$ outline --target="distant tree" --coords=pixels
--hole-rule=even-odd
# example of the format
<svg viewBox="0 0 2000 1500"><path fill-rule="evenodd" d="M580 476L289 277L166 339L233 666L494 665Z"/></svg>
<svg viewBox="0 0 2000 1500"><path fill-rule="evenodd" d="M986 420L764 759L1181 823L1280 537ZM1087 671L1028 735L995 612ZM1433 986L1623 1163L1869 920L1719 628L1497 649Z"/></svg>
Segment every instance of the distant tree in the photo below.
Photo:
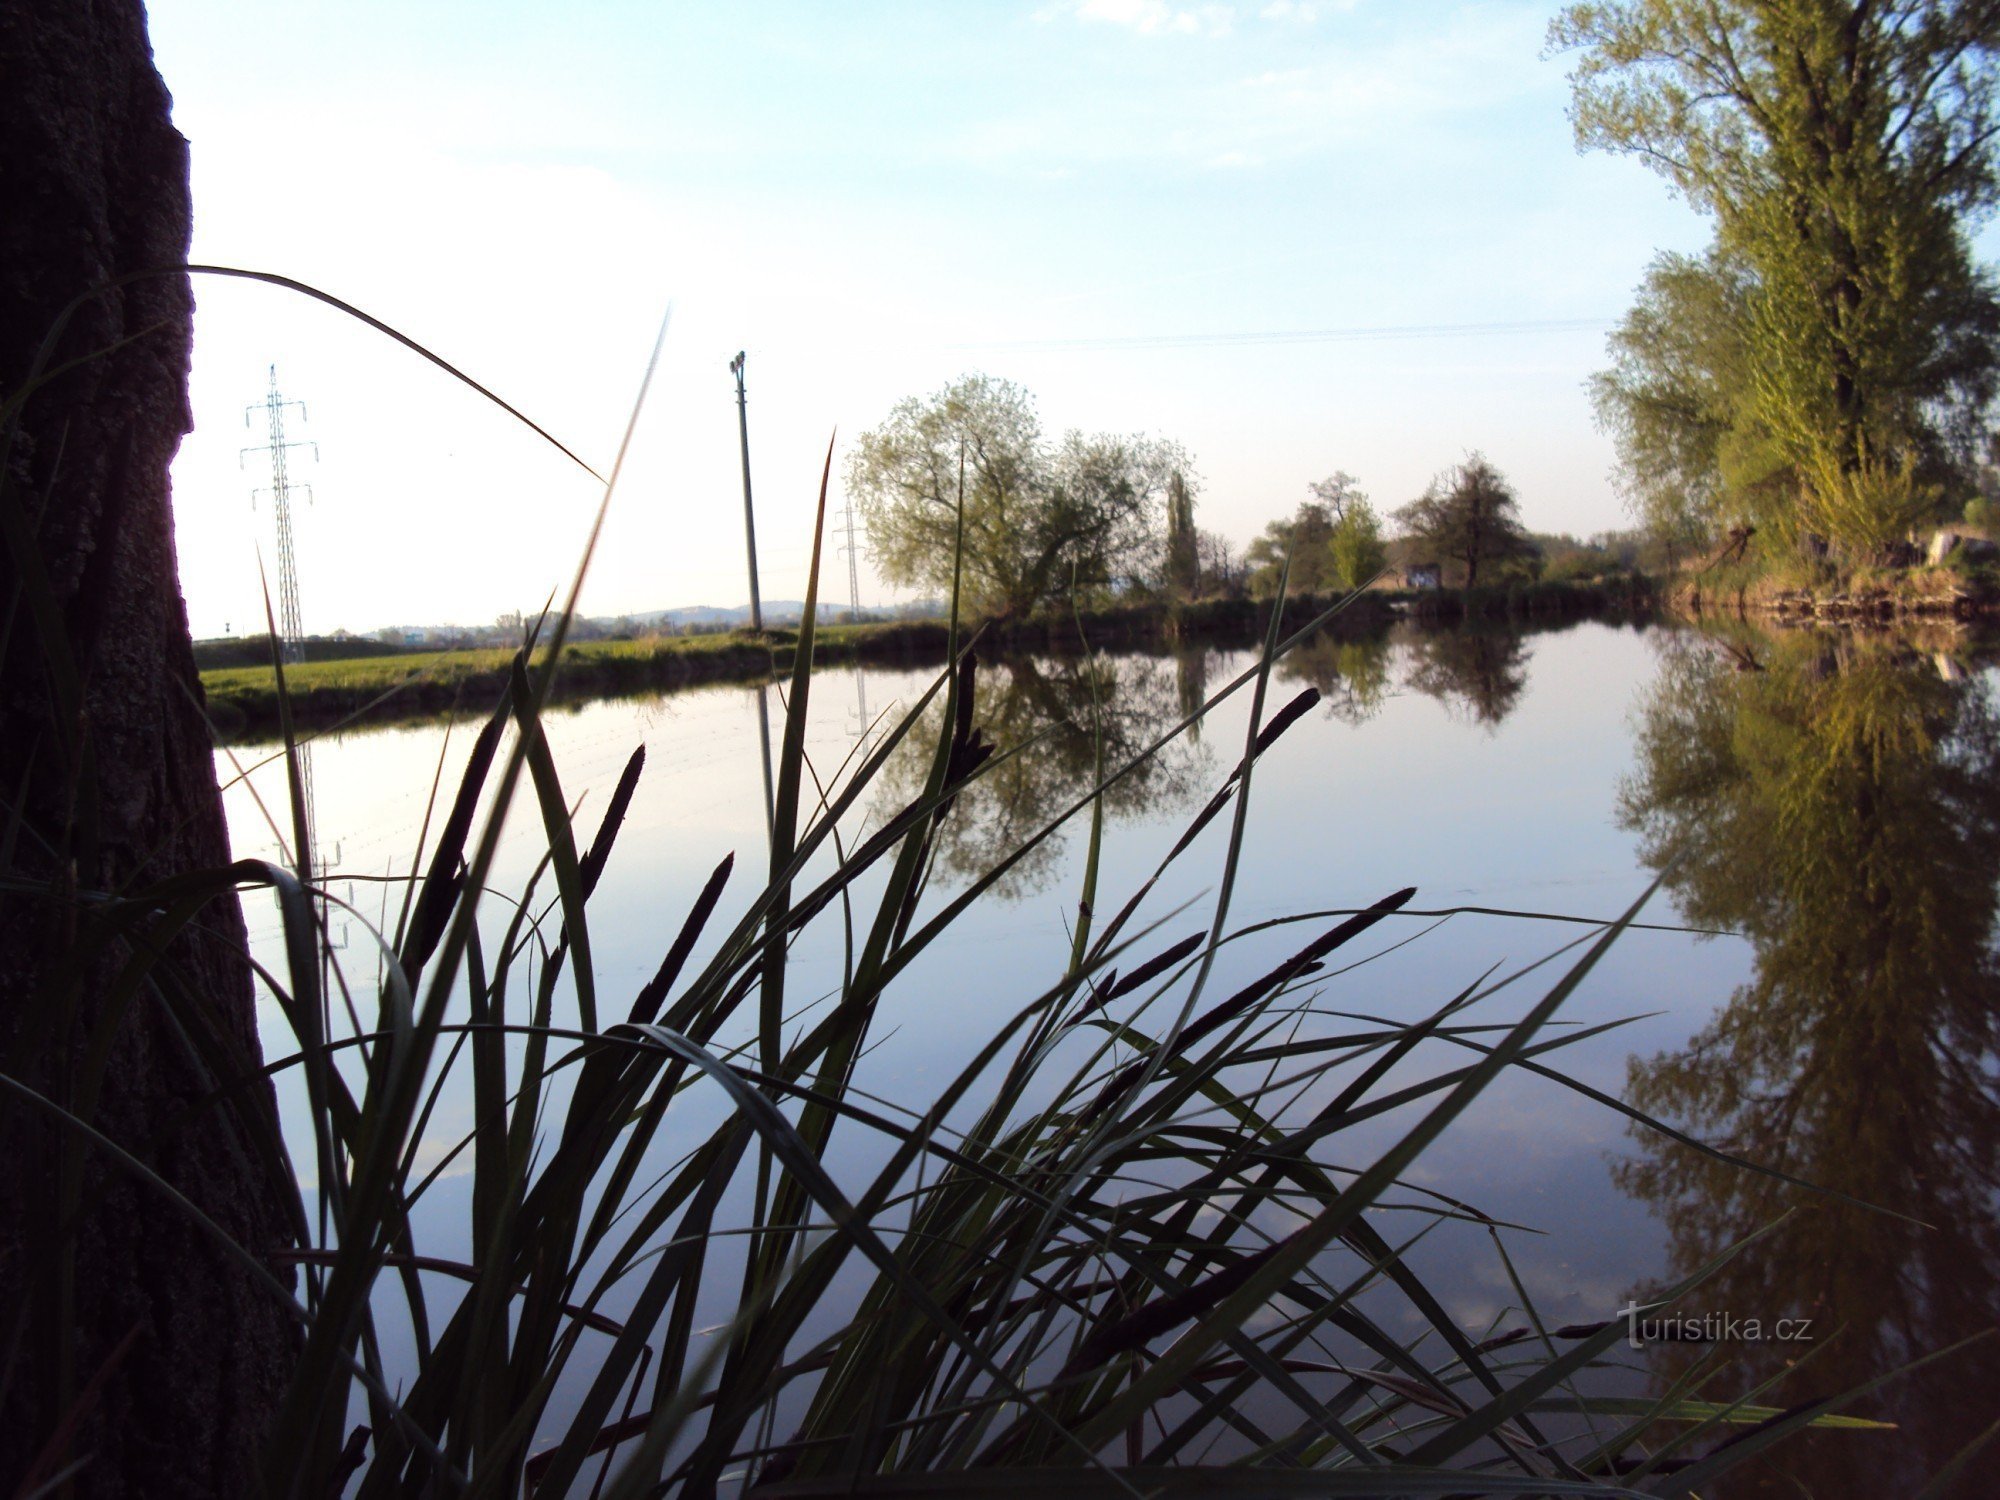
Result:
<svg viewBox="0 0 2000 1500"><path fill-rule="evenodd" d="M1243 558L1226 538L1212 531L1198 530L1196 536L1198 571L1203 590L1209 595L1223 597L1240 597L1248 590L1248 568Z"/></svg>
<svg viewBox="0 0 2000 1500"><path fill-rule="evenodd" d="M1367 501L1363 500L1347 508L1347 512L1336 522L1330 543L1333 581L1343 589L1359 588L1384 569L1387 555L1381 519Z"/></svg>
<svg viewBox="0 0 2000 1500"><path fill-rule="evenodd" d="M1332 506L1316 498L1302 503L1292 517L1272 521L1261 536L1251 542L1245 554L1252 592L1264 597L1275 594L1289 560L1288 592L1293 595L1324 592L1336 586L1332 545L1335 524Z"/></svg>
<svg viewBox="0 0 2000 1500"><path fill-rule="evenodd" d="M1489 581L1495 570L1511 562L1526 561L1536 553L1519 520L1517 499L1511 486L1484 455L1474 451L1465 461L1436 476L1424 494L1394 514L1415 544L1439 557L1464 564L1466 587L1477 587L1481 566L1487 566Z"/></svg>
<svg viewBox="0 0 2000 1500"><path fill-rule="evenodd" d="M1368 498L1353 475L1342 471L1337 471L1326 479L1311 483L1308 487L1314 501L1325 507L1335 524L1344 519L1351 509L1368 505Z"/></svg>
<svg viewBox="0 0 2000 1500"><path fill-rule="evenodd" d="M1331 476L1308 486L1315 501L1326 507L1331 517L1329 544L1333 558L1327 579L1334 588L1349 589L1359 587L1383 569L1387 560L1382 521L1354 476L1338 470Z"/></svg>
<svg viewBox="0 0 2000 1500"><path fill-rule="evenodd" d="M1147 438L1070 432L1054 443L1044 437L1027 392L1007 382L973 374L927 397L899 402L882 425L862 435L847 462L847 486L866 520L877 566L889 583L946 593L952 588L962 461L965 604L973 615L1019 617L1082 590L1086 597L1121 591L1157 578L1163 533L1162 512L1171 480L1192 467L1179 445Z"/></svg>
<svg viewBox="0 0 2000 1500"><path fill-rule="evenodd" d="M1194 522L1193 489L1183 472L1177 470L1170 476L1166 504L1166 532L1165 581L1167 594L1178 599L1192 599L1200 593L1201 574L1197 532Z"/></svg>

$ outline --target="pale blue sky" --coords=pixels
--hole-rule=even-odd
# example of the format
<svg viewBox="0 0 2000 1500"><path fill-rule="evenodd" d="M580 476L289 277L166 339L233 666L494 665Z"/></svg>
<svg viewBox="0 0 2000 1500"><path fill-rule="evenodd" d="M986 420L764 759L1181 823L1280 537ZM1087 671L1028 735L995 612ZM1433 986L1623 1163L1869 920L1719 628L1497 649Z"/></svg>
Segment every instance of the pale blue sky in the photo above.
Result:
<svg viewBox="0 0 2000 1500"><path fill-rule="evenodd" d="M662 310L675 306L664 366L585 599L594 613L744 599L731 355L747 348L766 596L800 593L818 460L833 429L855 435L895 402L976 368L1026 385L1049 427L1151 432L1181 440L1199 461L1202 523L1242 543L1333 469L1347 469L1387 509L1476 446L1516 481L1530 525L1589 532L1622 521L1582 383L1601 360L1602 329L1212 346L1103 343L1154 336L1606 319L1622 311L1655 248L1699 245L1707 228L1636 162L1575 153L1566 118L1565 61L1540 59L1550 4L1169 3L1165 0L927 4L242 4L162 0L150 12L157 56L194 154L196 258L282 271L347 296L461 363L587 455L608 465ZM249 512L241 417L275 359L287 393L307 399L322 462L302 465L316 501L301 517L303 609L309 629L489 618L539 601L567 576L596 497L592 484L402 351L276 290L199 284L194 434L176 467L184 578L197 634L257 625L253 540L269 550L267 509Z"/></svg>

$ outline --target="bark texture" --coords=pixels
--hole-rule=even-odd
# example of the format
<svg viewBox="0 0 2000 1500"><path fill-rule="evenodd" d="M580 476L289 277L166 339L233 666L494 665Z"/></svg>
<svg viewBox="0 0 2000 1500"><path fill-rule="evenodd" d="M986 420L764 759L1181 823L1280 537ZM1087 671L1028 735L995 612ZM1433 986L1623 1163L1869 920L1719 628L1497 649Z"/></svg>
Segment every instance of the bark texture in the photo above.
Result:
<svg viewBox="0 0 2000 1500"><path fill-rule="evenodd" d="M178 581L167 467L190 422L186 393L193 302L185 275L145 278L87 302L67 326L53 363L83 362L30 396L3 452L6 566L0 589L0 827L19 814L11 844L0 834L0 862L37 889L0 891L0 1070L61 1101L164 1176L241 1243L265 1253L287 1242L282 1183L245 1144L272 1120L269 1090L256 1083L222 1106L201 1107L222 1068L254 1072L258 1051L240 908L232 892L208 902L190 934L174 939L126 1006L113 1005L114 979L146 934L112 935L93 892L134 892L173 874L227 865L227 842ZM259 1439L281 1390L293 1343L286 1315L169 1202L18 1100L0 1095L0 1495L40 1465L85 1458L77 1492L95 1497L251 1494ZM137 0L5 0L0 5L0 402L22 391L44 337L72 297L127 273L184 263L190 232L187 146L173 127ZM47 1453L49 1437L73 1420L70 1440Z"/></svg>

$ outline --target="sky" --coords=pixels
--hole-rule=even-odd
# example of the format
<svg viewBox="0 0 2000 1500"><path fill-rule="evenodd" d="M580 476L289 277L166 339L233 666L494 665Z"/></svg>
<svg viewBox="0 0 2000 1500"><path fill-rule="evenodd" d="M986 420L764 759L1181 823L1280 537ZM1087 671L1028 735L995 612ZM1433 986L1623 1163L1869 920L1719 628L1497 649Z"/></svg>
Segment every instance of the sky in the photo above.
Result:
<svg viewBox="0 0 2000 1500"><path fill-rule="evenodd" d="M1513 481L1531 528L1586 533L1624 524L1609 440L1595 429L1585 384L1653 254L1705 244L1709 227L1635 160L1576 152L1567 118L1569 58L1543 56L1550 4L1367 0L1087 0L709 4L160 0L149 11L155 54L193 153L194 260L279 272L352 302L450 360L608 473L664 317L665 342L582 596L593 615L747 600L732 355L745 350L763 596L802 596L821 465L832 442L835 513L847 447L897 403L979 370L1032 392L1044 429L1145 433L1177 440L1196 455L1199 523L1241 545L1339 469L1390 510L1476 448ZM302 616L309 632L491 620L568 588L603 488L529 431L406 350L328 308L272 286L198 278L192 432L173 469L183 586L197 637L262 629L259 565L275 568L268 468L244 409L262 400L273 364L287 399L293 482ZM830 552L826 594L846 604L845 559ZM862 539L862 602L894 600L870 571Z"/></svg>

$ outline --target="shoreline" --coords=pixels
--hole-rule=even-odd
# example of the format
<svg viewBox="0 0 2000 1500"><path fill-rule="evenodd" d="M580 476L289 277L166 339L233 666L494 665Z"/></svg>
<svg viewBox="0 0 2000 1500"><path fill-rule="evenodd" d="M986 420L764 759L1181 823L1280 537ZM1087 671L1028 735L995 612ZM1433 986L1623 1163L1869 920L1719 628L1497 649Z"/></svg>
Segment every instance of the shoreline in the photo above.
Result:
<svg viewBox="0 0 2000 1500"><path fill-rule="evenodd" d="M343 660L312 660L286 668L287 694L295 727L315 730L412 722L451 712L484 713L506 685L513 652L498 647L422 653L371 654ZM797 636L787 629L634 640L580 642L567 647L550 703L727 683L769 681L792 670ZM1170 651L1182 645L1257 645L1269 624L1269 600L1217 599L1178 605L1144 605L1072 616L987 622L979 638L982 653L999 659L1026 654L1076 654L1095 649ZM1369 590L1326 626L1334 634L1366 635L1401 620L1440 627L1465 622L1654 615L1661 601L1651 580L1624 576L1601 584L1537 583L1476 590ZM943 619L823 626L815 630L814 665L939 666L946 660L951 633ZM199 674L217 743L274 738L280 729L275 674L267 667L214 667ZM1330 595L1286 601L1284 628L1300 628L1339 599Z"/></svg>

